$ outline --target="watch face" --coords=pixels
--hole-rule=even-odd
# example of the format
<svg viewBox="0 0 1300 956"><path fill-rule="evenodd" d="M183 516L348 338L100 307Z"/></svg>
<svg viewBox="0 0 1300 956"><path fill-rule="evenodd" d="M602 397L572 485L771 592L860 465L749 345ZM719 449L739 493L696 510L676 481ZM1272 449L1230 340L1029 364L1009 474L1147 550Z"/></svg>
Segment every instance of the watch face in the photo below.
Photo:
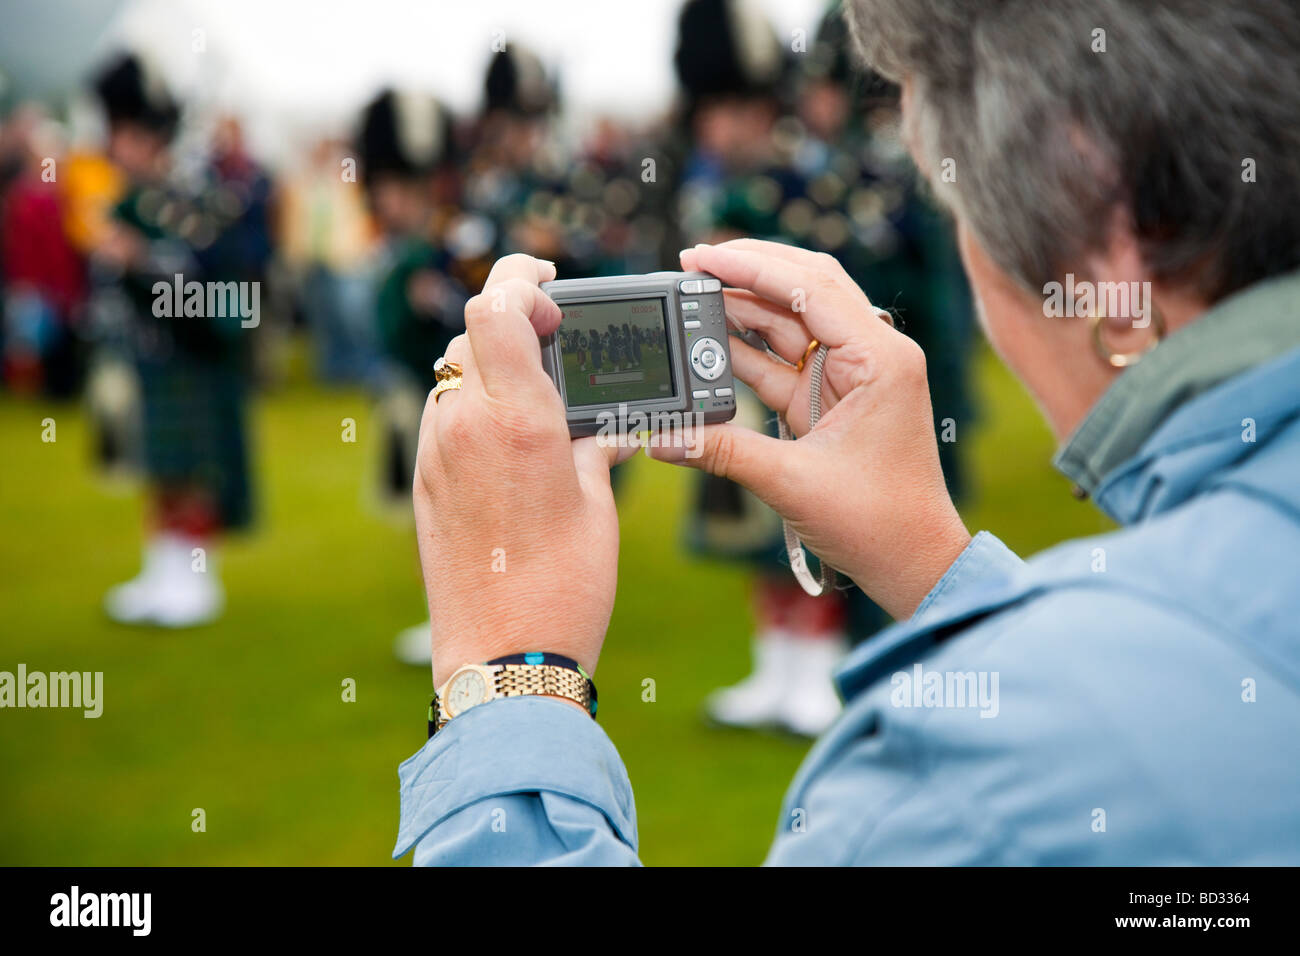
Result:
<svg viewBox="0 0 1300 956"><path fill-rule="evenodd" d="M487 689L484 677L478 670L466 670L454 679L447 692L446 707L449 715L456 715L483 702L486 696Z"/></svg>

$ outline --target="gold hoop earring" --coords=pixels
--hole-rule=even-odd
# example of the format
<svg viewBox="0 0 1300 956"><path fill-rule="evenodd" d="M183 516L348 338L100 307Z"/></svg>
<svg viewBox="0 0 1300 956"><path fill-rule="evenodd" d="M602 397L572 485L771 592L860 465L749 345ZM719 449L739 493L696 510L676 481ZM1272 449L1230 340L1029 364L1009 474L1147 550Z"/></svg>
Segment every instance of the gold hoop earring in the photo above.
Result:
<svg viewBox="0 0 1300 956"><path fill-rule="evenodd" d="M1155 337L1145 348L1131 352L1114 352L1103 341L1102 323L1107 316L1103 307L1096 310L1089 316L1090 328L1094 350L1101 360L1114 368L1121 369L1133 366L1146 354L1156 347L1165 335L1166 329L1162 313L1155 304L1151 303L1150 323Z"/></svg>

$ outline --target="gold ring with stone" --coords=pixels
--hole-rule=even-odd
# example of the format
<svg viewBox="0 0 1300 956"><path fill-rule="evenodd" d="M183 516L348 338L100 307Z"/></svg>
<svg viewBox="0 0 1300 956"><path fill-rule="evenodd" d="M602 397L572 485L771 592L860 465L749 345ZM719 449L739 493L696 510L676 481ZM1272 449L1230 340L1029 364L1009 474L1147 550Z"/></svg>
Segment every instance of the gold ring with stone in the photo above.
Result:
<svg viewBox="0 0 1300 956"><path fill-rule="evenodd" d="M461 389L463 384L463 367L457 363L449 361L445 357L441 357L434 363L434 370L436 382L434 390L435 403L439 400L442 394L448 391Z"/></svg>

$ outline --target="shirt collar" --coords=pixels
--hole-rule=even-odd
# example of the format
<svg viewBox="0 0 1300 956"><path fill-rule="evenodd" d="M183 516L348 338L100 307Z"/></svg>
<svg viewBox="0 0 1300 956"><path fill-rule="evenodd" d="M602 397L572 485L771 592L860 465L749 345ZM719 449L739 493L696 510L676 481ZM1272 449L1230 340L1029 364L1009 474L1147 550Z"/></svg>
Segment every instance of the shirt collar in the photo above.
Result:
<svg viewBox="0 0 1300 956"><path fill-rule="evenodd" d="M1187 401L1244 371L1300 345L1300 270L1253 285L1224 299L1188 325L1174 333L1117 378L1054 458L1055 466L1089 495L1094 495L1106 475L1133 457L1171 414Z"/></svg>

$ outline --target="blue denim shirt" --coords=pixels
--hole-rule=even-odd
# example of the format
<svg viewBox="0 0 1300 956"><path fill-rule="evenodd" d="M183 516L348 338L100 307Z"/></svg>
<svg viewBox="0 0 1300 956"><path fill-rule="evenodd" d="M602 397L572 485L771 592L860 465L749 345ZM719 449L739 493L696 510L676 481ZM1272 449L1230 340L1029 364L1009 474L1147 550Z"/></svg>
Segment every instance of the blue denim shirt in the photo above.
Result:
<svg viewBox="0 0 1300 956"><path fill-rule="evenodd" d="M1300 418L1300 348L1199 391L1156 424L1125 460L1091 483L1096 502L1125 526L1114 533L1063 544L1024 563L987 532L978 534L910 619L855 649L838 672L845 712L807 757L783 802L769 864L1300 864ZM400 767L401 817L395 857L414 849L416 864L636 864L638 843L632 790L616 750L600 726L571 706L540 697L486 703L453 721ZM1300 294L1282 300L1300 328ZM1130 385L1125 402L1142 400Z"/></svg>

